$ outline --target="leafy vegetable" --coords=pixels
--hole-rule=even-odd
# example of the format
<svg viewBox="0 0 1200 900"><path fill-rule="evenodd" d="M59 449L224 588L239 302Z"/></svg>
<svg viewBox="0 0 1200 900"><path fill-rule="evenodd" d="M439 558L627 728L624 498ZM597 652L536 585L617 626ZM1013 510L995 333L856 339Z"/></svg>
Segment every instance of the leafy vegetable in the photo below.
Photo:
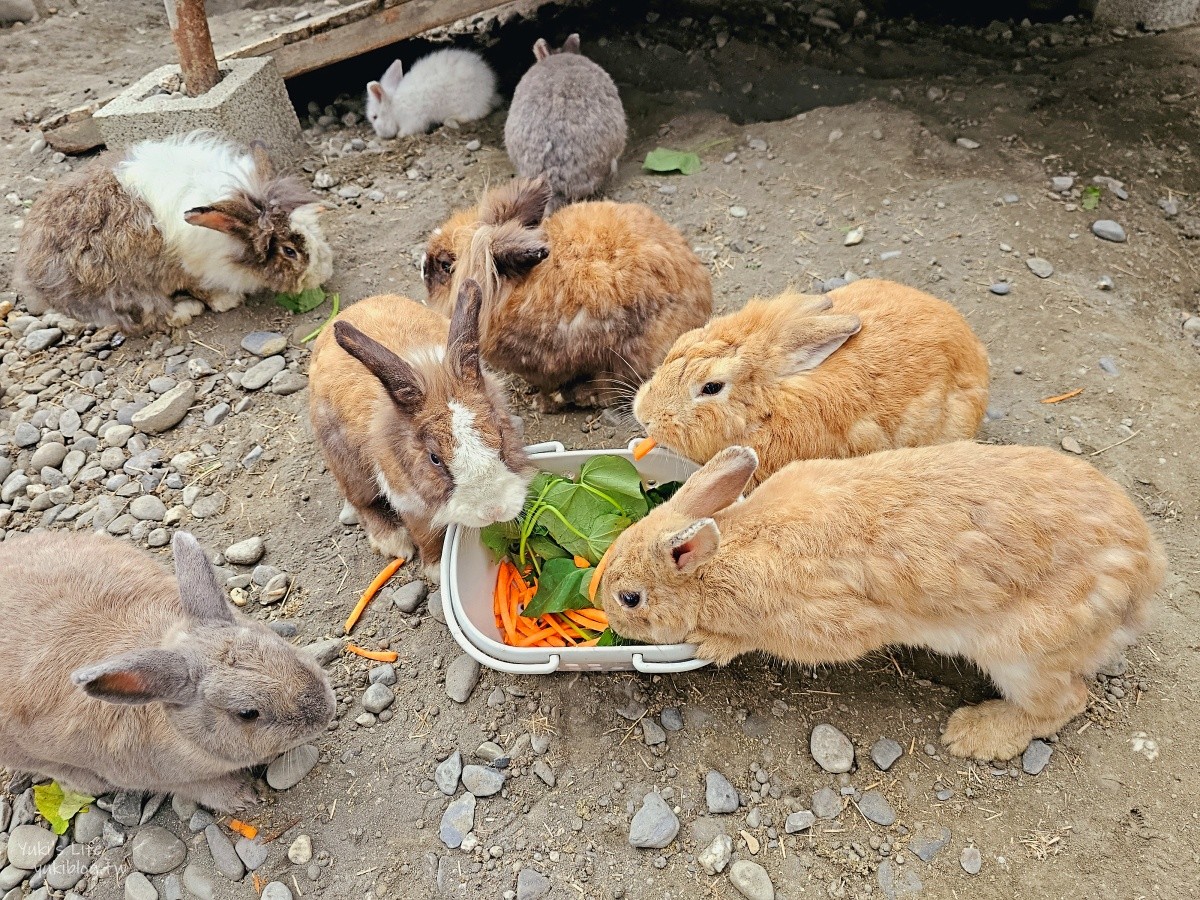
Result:
<svg viewBox="0 0 1200 900"><path fill-rule="evenodd" d="M295 314L301 314L309 312L320 306L326 300L326 294L322 288L318 287L308 289L296 294L278 293L275 297L276 303Z"/></svg>
<svg viewBox="0 0 1200 900"><path fill-rule="evenodd" d="M597 641L596 646L622 646L635 644L635 642L623 637L615 632L610 628L605 629L601 634Z"/></svg>
<svg viewBox="0 0 1200 900"><path fill-rule="evenodd" d="M324 329L338 314L340 310L340 294L334 294L332 298L332 310L329 316L314 331L302 338L301 343L307 343L317 338Z"/></svg>
<svg viewBox="0 0 1200 900"><path fill-rule="evenodd" d="M1081 207L1085 210L1095 210L1099 205L1102 192L1100 187L1093 185L1089 185L1082 190Z"/></svg>
<svg viewBox="0 0 1200 900"><path fill-rule="evenodd" d="M677 171L685 175L695 174L701 167L701 162L698 155L690 152L678 151L662 148L657 148L648 153L643 164L643 168L650 172L667 173Z"/></svg>
<svg viewBox="0 0 1200 900"><path fill-rule="evenodd" d="M91 797L64 789L55 781L34 786L34 798L37 809L50 824L54 833L59 835L64 834L72 818L95 800Z"/></svg>
<svg viewBox="0 0 1200 900"><path fill-rule="evenodd" d="M587 608L592 606L585 589L592 576L592 569L579 569L572 560L565 558L547 560L542 570L536 595L526 606L522 614L527 617L537 617L549 612L557 612L569 609Z"/></svg>

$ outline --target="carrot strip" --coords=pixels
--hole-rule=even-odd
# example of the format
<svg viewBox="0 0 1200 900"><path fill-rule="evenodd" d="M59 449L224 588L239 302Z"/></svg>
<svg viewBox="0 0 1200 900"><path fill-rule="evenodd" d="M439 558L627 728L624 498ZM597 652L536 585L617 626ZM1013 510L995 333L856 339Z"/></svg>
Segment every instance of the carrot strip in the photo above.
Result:
<svg viewBox="0 0 1200 900"><path fill-rule="evenodd" d="M254 826L236 819L231 819L227 824L230 829L248 840L254 840L260 831Z"/></svg>
<svg viewBox="0 0 1200 900"><path fill-rule="evenodd" d="M575 638L566 631L558 622L553 614L548 614L541 617L539 621L543 622L553 629L569 643L573 643Z"/></svg>
<svg viewBox="0 0 1200 900"><path fill-rule="evenodd" d="M1079 395L1084 391L1084 387L1080 387L1071 391L1058 395L1042 399L1040 402L1044 404L1053 404L1061 402Z"/></svg>
<svg viewBox="0 0 1200 900"><path fill-rule="evenodd" d="M656 447L656 440L650 437L647 437L638 443L633 449L632 454L634 460L639 461L643 458Z"/></svg>
<svg viewBox="0 0 1200 900"><path fill-rule="evenodd" d="M511 593L511 581L506 585L503 577L504 571L503 566L497 584L496 604L500 611L499 617L505 637L507 643L511 643L516 634L510 601Z"/></svg>
<svg viewBox="0 0 1200 900"><path fill-rule="evenodd" d="M394 575L405 562L403 558L397 558L390 563L374 579L363 594L346 621L344 627L344 633L348 634L357 622L373 597Z"/></svg>
<svg viewBox="0 0 1200 900"><path fill-rule="evenodd" d="M351 644L347 644L344 649L348 652L366 659L388 663L395 662L398 658L398 653L390 650L382 651L373 651Z"/></svg>
<svg viewBox="0 0 1200 900"><path fill-rule="evenodd" d="M597 646L600 637L597 637L577 644L577 646L582 647Z"/></svg>
<svg viewBox="0 0 1200 900"><path fill-rule="evenodd" d="M600 581L608 564L612 550L611 544L604 554L596 567L590 582L588 592L590 601L595 605L595 598L599 587Z"/></svg>
<svg viewBox="0 0 1200 900"><path fill-rule="evenodd" d="M570 616L593 622L604 627L608 627L608 618L602 610L591 608L584 608L564 611Z"/></svg>
<svg viewBox="0 0 1200 900"><path fill-rule="evenodd" d="M585 569L591 566L590 562L586 558L576 555L573 557L576 568Z"/></svg>
<svg viewBox="0 0 1200 900"><path fill-rule="evenodd" d="M565 647L569 645L569 642L565 641L561 638L555 635L546 638L544 642L544 646L561 647Z"/></svg>
<svg viewBox="0 0 1200 900"><path fill-rule="evenodd" d="M521 646L526 647L534 645L544 638L554 634L553 630L549 628L537 630L532 634L521 638L517 640L514 646Z"/></svg>

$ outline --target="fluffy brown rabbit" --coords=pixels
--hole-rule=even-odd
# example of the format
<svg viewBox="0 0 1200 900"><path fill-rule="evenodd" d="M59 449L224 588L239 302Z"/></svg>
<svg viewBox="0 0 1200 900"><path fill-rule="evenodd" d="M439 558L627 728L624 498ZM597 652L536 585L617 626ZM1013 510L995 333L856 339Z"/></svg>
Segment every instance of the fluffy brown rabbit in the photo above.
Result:
<svg viewBox="0 0 1200 900"><path fill-rule="evenodd" d="M484 290L481 336L484 360L496 368L518 374L541 392L537 402L546 410L567 404L598 406L619 392L618 385L637 385L652 372L678 335L705 322L712 310L710 275L679 232L644 205L592 202L566 206L545 219L551 192L543 180L518 179L487 193L479 205L456 213L432 235L422 269L431 305L447 312L464 279L477 280Z"/></svg>
<svg viewBox="0 0 1200 900"><path fill-rule="evenodd" d="M187 324L206 307L220 313L240 305L246 295L264 290L292 292L319 286L332 272L332 252L318 224L319 200L296 179L277 175L260 141L248 152L214 133L204 130L136 144L123 154L111 154L47 187L31 208L20 237L16 266L18 290L34 312L48 308L95 325L115 325L128 334Z"/></svg>
<svg viewBox="0 0 1200 900"><path fill-rule="evenodd" d="M501 388L480 363L478 325L482 293L478 284L463 282L452 320L402 296L378 296L362 300L342 312L315 343L310 373L310 416L328 466L366 530L372 547L385 556L411 559L418 548L428 578L436 582L445 529L451 522L475 528L515 518L521 511L534 469L523 450L520 432L507 411Z"/></svg>
<svg viewBox="0 0 1200 900"><path fill-rule="evenodd" d="M986 672L1004 697L954 711L942 737L953 755L1005 760L1023 751L1033 737L1051 735L1084 709L1087 698L1086 676L1136 637L1165 574L1165 556L1147 524L1124 492L1090 465L1049 449L989 446L960 442L933 447L887 451L848 460L814 460L792 463L767 480L744 501L737 502L758 465L753 449L735 446L718 453L667 502L617 537L598 591L611 625L622 636L652 643L695 642L700 657L722 664L753 650L805 665L845 662L890 645L914 646L966 657Z"/></svg>
<svg viewBox="0 0 1200 900"><path fill-rule="evenodd" d="M915 289L884 280L859 280L819 297L785 293L771 300L753 299L741 310L680 336L657 371L637 392L633 413L655 442L701 464L730 444L751 446L759 456L755 485L796 459L851 457L887 449L935 444L974 437L987 406L989 365L986 350L961 315L949 304Z"/></svg>
<svg viewBox="0 0 1200 900"><path fill-rule="evenodd" d="M323 732L335 713L334 695L324 671L268 628L239 614L229 603L203 550L191 535L180 531L174 536L175 578L153 556L107 536L52 533L6 539L0 546L0 698L0 767L44 775L93 797L118 789L172 793L223 812L242 808L254 799L254 790L239 770L263 763Z"/></svg>

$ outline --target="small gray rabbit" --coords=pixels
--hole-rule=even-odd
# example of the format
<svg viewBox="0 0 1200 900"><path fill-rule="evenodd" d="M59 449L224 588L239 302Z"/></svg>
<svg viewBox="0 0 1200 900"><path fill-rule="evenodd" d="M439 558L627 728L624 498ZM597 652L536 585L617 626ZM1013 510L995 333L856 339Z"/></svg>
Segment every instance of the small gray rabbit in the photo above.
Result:
<svg viewBox="0 0 1200 900"><path fill-rule="evenodd" d="M335 699L325 672L268 628L237 613L230 605L202 548L191 535L180 531L174 537L175 578L151 556L108 536L47 533L10 539L0 545L0 667L0 767L52 777L67 787L94 796L120 789L172 793L223 813L254 803L254 790L237 772L265 762L324 731L335 712Z"/></svg>
<svg viewBox="0 0 1200 900"><path fill-rule="evenodd" d="M554 194L549 211L571 202L587 198L597 192L608 177L616 172L618 161L625 147L627 133L624 109L612 78L597 64L581 55L579 34L570 34L560 51L551 51L543 38L534 43L535 64L524 74L515 90L505 128L505 142L508 153L521 178L544 177Z"/></svg>

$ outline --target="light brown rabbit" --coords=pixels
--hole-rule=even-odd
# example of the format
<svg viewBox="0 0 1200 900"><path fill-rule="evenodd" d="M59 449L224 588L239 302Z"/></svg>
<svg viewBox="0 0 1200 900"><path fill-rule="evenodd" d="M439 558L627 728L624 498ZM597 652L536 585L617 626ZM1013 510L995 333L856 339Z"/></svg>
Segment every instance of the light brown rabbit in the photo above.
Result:
<svg viewBox="0 0 1200 900"><path fill-rule="evenodd" d="M637 392L632 411L655 442L701 464L732 443L751 446L760 457L755 485L796 459L852 457L881 450L942 443L974 437L987 406L989 365L986 350L959 313L949 304L913 288L886 281L860 280L818 297L785 293L771 300L752 299L741 311L717 318L679 338L651 379Z"/></svg>
<svg viewBox="0 0 1200 900"><path fill-rule="evenodd" d="M477 528L516 517L521 511L534 469L523 450L520 432L509 415L499 385L480 365L478 335L481 292L477 283L465 281L451 320L407 298L386 295L365 299L344 310L316 342L310 372L310 413L316 436L331 472L366 530L372 547L385 556L412 559L416 541L427 577L436 582L445 529L451 522Z"/></svg>
<svg viewBox="0 0 1200 900"><path fill-rule="evenodd" d="M422 268L431 306L447 312L464 278L478 281L484 289L481 335L483 358L496 368L518 374L541 392L536 402L545 410L569 404L588 406L602 404L619 392L618 385L637 385L653 371L677 336L705 321L711 312L710 275L681 234L645 205L596 202L569 205L545 218L551 192L544 181L519 179L487 193L479 205L455 214L431 237Z"/></svg>
<svg viewBox="0 0 1200 900"><path fill-rule="evenodd" d="M153 556L107 536L50 533L7 539L0 548L0 767L48 776L92 797L118 789L172 793L223 812L242 808L254 799L253 789L238 771L267 761L323 732L335 713L334 695L324 671L263 625L240 615L229 603L201 547L190 534L179 532L174 536L175 578Z"/></svg>
<svg viewBox="0 0 1200 900"><path fill-rule="evenodd" d="M987 673L1005 698L959 708L951 716L942 738L953 755L1006 760L1022 752L1033 737L1051 735L1084 709L1088 695L1084 678L1136 637L1165 574L1165 556L1147 524L1122 490L1090 465L1048 449L955 443L934 447L887 451L849 460L815 460L792 463L767 480L746 500L737 502L758 465L754 450L735 446L718 453L667 502L618 537L598 591L611 625L622 636L653 643L695 642L700 657L722 664L756 649L806 666L849 661L889 645L908 645L966 657Z"/></svg>

